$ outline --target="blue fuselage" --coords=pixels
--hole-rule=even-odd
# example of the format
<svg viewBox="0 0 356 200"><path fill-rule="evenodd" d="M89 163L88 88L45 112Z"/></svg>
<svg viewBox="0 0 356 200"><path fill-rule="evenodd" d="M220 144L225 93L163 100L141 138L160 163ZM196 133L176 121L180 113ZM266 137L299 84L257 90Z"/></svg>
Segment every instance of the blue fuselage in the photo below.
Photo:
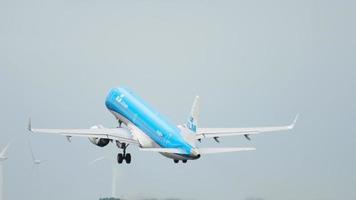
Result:
<svg viewBox="0 0 356 200"><path fill-rule="evenodd" d="M123 117L138 128L145 134L153 141L162 148L178 148L182 150L183 154L191 154L193 147L185 141L181 134L181 130L162 116L150 106L132 92L125 88L119 87L111 90L108 95L105 102L106 106L110 111L119 115Z"/></svg>

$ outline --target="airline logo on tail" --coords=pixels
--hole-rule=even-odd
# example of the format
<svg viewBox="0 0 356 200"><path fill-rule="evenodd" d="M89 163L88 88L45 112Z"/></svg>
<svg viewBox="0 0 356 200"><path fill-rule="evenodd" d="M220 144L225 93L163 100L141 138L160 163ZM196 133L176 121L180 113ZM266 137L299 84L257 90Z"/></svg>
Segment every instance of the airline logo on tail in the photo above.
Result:
<svg viewBox="0 0 356 200"><path fill-rule="evenodd" d="M199 96L196 96L193 104L191 110L189 118L186 125L192 132L196 133L198 124L199 105Z"/></svg>

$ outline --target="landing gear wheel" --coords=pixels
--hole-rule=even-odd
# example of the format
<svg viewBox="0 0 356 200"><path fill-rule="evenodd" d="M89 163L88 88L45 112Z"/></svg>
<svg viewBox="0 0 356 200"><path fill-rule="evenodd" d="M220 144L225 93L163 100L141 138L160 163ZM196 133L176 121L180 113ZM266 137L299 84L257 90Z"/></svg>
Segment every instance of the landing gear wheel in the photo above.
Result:
<svg viewBox="0 0 356 200"><path fill-rule="evenodd" d="M124 157L122 153L121 153L119 153L117 157L117 160L120 165L123 161L124 159Z"/></svg>
<svg viewBox="0 0 356 200"><path fill-rule="evenodd" d="M180 161L178 160L174 160L174 163L178 163Z"/></svg>
<svg viewBox="0 0 356 200"><path fill-rule="evenodd" d="M130 164L131 162L131 154L129 153L127 153L125 157L125 160L127 164Z"/></svg>
<svg viewBox="0 0 356 200"><path fill-rule="evenodd" d="M117 159L118 163L121 164L122 164L124 160L125 160L127 164L130 164L131 162L131 154L127 153L126 154L126 150L129 145L130 144L122 143L118 142L120 141L116 141L116 143L117 147L123 150L123 152L118 154Z"/></svg>
<svg viewBox="0 0 356 200"><path fill-rule="evenodd" d="M183 163L187 163L187 160L183 160Z"/></svg>

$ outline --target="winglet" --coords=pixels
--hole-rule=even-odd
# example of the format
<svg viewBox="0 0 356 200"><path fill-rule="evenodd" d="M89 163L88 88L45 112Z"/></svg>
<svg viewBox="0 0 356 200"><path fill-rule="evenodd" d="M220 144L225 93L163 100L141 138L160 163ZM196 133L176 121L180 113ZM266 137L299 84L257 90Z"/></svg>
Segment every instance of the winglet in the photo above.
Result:
<svg viewBox="0 0 356 200"><path fill-rule="evenodd" d="M298 119L299 115L300 114L297 114L294 119L293 123L287 127L290 129L293 129Z"/></svg>
<svg viewBox="0 0 356 200"><path fill-rule="evenodd" d="M29 118L28 127L28 131L32 132L32 125L31 118Z"/></svg>

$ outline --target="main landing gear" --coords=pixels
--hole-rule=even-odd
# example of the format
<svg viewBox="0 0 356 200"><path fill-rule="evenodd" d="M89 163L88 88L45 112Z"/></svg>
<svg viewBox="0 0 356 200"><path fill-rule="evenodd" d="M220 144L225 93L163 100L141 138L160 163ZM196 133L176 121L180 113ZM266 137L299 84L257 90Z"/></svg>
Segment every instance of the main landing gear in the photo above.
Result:
<svg viewBox="0 0 356 200"><path fill-rule="evenodd" d="M117 160L119 164L122 164L124 160L125 160L127 164L130 164L131 162L131 155L130 153L126 153L126 149L129 145L130 144L121 143L116 145L118 146L118 147L122 149L123 149L123 153L119 153L117 156Z"/></svg>
<svg viewBox="0 0 356 200"><path fill-rule="evenodd" d="M179 163L179 160L173 159L175 160L173 160L175 164ZM187 163L187 160L182 160L183 163Z"/></svg>

